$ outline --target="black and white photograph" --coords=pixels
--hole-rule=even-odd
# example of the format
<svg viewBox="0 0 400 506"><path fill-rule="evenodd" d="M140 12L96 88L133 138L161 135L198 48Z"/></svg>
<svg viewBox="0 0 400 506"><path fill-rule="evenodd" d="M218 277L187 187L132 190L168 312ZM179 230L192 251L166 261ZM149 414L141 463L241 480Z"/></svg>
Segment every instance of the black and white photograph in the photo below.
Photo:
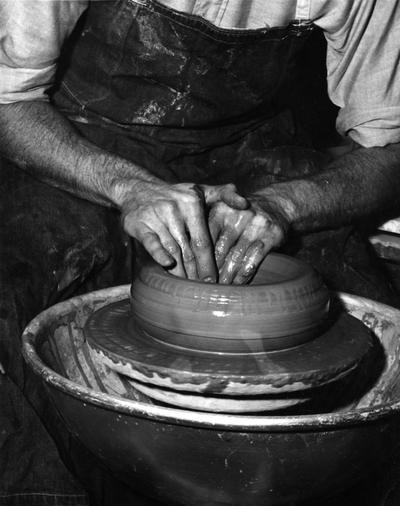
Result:
<svg viewBox="0 0 400 506"><path fill-rule="evenodd" d="M0 506L400 506L400 0L0 0Z"/></svg>

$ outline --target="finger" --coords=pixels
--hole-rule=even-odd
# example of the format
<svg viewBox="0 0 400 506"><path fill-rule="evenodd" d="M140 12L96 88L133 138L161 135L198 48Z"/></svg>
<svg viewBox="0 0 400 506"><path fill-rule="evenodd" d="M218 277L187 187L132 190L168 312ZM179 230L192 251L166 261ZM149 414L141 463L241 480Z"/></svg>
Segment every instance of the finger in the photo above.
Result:
<svg viewBox="0 0 400 506"><path fill-rule="evenodd" d="M213 247L207 222L206 221L203 203L199 197L191 202L191 205L187 206L185 219L187 228L189 232L190 238L191 249L195 257L197 269L197 277L202 280L208 282L216 282L217 277L217 273L214 256Z"/></svg>
<svg viewBox="0 0 400 506"><path fill-rule="evenodd" d="M231 248L224 261L223 266L219 266L220 272L220 283L232 283L240 269L242 269L244 264L246 254L252 244L260 242L264 245L266 243L259 238L266 235L263 226L264 220L258 216L254 216L250 222L241 223L239 222L237 226L237 232L242 232L240 239Z"/></svg>
<svg viewBox="0 0 400 506"><path fill-rule="evenodd" d="M218 238L217 242L215 244L215 255L216 263L219 270L224 262L229 252L238 240L238 235L237 231L231 228L227 228Z"/></svg>
<svg viewBox="0 0 400 506"><path fill-rule="evenodd" d="M175 261L175 265L167 269L170 273L178 277L185 278L187 277L186 271L184 267L181 253L181 249L177 243L170 234L167 239L167 231L160 239L163 246L166 251L173 257Z"/></svg>
<svg viewBox="0 0 400 506"><path fill-rule="evenodd" d="M214 245L215 245L221 232L223 228L223 224L224 218L223 213L219 212L219 208L218 204L213 207L209 215L208 220L208 225L210 234Z"/></svg>
<svg viewBox="0 0 400 506"><path fill-rule="evenodd" d="M162 266L167 268L173 266L175 262L174 258L166 251L162 244L158 235L153 231L146 226L135 235L137 239L143 246L156 262Z"/></svg>
<svg viewBox="0 0 400 506"><path fill-rule="evenodd" d="M205 201L207 205L213 204L219 201L223 201L224 202L231 207L241 210L245 210L249 207L249 203L246 198L242 196L238 193L235 184L227 184L225 185L210 186L208 185L199 185L201 188L204 195Z"/></svg>
<svg viewBox="0 0 400 506"><path fill-rule="evenodd" d="M251 243L242 261L242 264L235 277L232 282L235 284L241 284L246 283L253 278L260 264L269 252L278 245L280 244L282 233L281 229L277 227L272 227L267 234L264 226L260 228L260 219L254 219L252 226L247 229L244 234ZM263 239L259 239L261 233Z"/></svg>
<svg viewBox="0 0 400 506"><path fill-rule="evenodd" d="M249 240L243 235L236 244L229 252L220 271L219 278L219 282L222 284L231 284L240 268L244 257L250 245Z"/></svg>
<svg viewBox="0 0 400 506"><path fill-rule="evenodd" d="M216 245L222 229L222 225L219 220L215 219L216 218L211 218L208 223L209 231L213 244Z"/></svg>
<svg viewBox="0 0 400 506"><path fill-rule="evenodd" d="M249 282L253 278L256 273L259 266L264 259L268 251L264 243L260 239L251 244L246 252L241 265L236 275L233 280L233 284L244 284Z"/></svg>
<svg viewBox="0 0 400 506"><path fill-rule="evenodd" d="M181 277L186 278L186 273L183 265L181 253L181 249L170 233L166 226L160 221L154 223L152 229L149 229L150 240L156 237L163 248L174 261L168 265L161 264L166 268L168 268L169 272L174 275Z"/></svg>
<svg viewBox="0 0 400 506"><path fill-rule="evenodd" d="M226 204L220 203L219 207L223 211L225 211L224 230L220 234L216 243L215 244L215 256L218 269L220 269L232 247L236 244L241 235L247 231L248 224L254 215L250 211L242 212L228 208Z"/></svg>
<svg viewBox="0 0 400 506"><path fill-rule="evenodd" d="M230 191L226 189L221 192L220 199L222 201L232 208L240 210L244 210L249 207L249 203L247 199L236 192Z"/></svg>
<svg viewBox="0 0 400 506"><path fill-rule="evenodd" d="M170 234L175 241L175 244L179 244L180 253L179 257L185 271L183 276L192 279L197 279L197 270L195 257L192 251L182 215L178 208L173 208L170 206L163 209L163 214L160 218L168 229Z"/></svg>

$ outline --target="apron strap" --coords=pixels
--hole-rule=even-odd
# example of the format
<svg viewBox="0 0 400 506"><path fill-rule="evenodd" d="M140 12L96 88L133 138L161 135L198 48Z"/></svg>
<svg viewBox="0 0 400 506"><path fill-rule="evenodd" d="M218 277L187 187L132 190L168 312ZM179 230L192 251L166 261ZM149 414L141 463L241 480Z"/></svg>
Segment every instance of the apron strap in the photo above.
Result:
<svg viewBox="0 0 400 506"><path fill-rule="evenodd" d="M313 0L297 0L296 11L295 19L301 21L309 21L311 16L311 1Z"/></svg>

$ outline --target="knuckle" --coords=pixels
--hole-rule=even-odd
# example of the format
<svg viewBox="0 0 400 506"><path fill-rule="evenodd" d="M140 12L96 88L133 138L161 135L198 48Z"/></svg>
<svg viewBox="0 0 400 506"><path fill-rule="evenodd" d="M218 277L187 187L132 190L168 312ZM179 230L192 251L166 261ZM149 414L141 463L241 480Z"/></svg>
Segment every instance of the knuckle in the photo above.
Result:
<svg viewBox="0 0 400 506"><path fill-rule="evenodd" d="M185 190L191 186L187 183L176 183L171 186L171 189L180 191Z"/></svg>
<svg viewBox="0 0 400 506"><path fill-rule="evenodd" d="M218 211L227 207L228 207L223 201L219 201L214 204L213 205L212 210L214 211Z"/></svg>
<svg viewBox="0 0 400 506"><path fill-rule="evenodd" d="M227 240L223 238L220 238L215 246L215 253L220 255L224 253L229 247L229 244Z"/></svg>
<svg viewBox="0 0 400 506"><path fill-rule="evenodd" d="M256 272L258 265L253 261L248 263L244 266L244 267L242 271L243 273L246 277L250 276Z"/></svg>
<svg viewBox="0 0 400 506"><path fill-rule="evenodd" d="M149 205L145 205L140 208L137 213L139 218L140 219L144 221L151 221L154 217L154 209L153 207Z"/></svg>
<svg viewBox="0 0 400 506"><path fill-rule="evenodd" d="M233 210L225 203L221 201L219 201L213 205L209 214L209 218L214 218L214 219L218 216L229 216L233 214L232 212Z"/></svg>
<svg viewBox="0 0 400 506"><path fill-rule="evenodd" d="M182 256L184 263L188 264L195 263L195 257L193 253L189 250L183 252Z"/></svg>
<svg viewBox="0 0 400 506"><path fill-rule="evenodd" d="M192 248L198 251L206 250L210 248L211 248L211 244L209 240L206 238L196 238L191 241Z"/></svg>
<svg viewBox="0 0 400 506"><path fill-rule="evenodd" d="M167 200L169 201L164 201L161 207L163 211L169 214L174 214L177 210L177 206L176 202L172 200Z"/></svg>
<svg viewBox="0 0 400 506"><path fill-rule="evenodd" d="M257 253L263 250L265 246L264 242L260 239L256 239L253 243L252 246L253 251L256 253Z"/></svg>
<svg viewBox="0 0 400 506"><path fill-rule="evenodd" d="M222 191L226 191L230 193L237 193L237 188L235 184L233 183L228 183L224 185L221 188Z"/></svg>
<svg viewBox="0 0 400 506"><path fill-rule="evenodd" d="M255 227L263 229L268 228L272 225L272 221L269 217L264 215L256 214L253 218L253 224Z"/></svg>
<svg viewBox="0 0 400 506"><path fill-rule="evenodd" d="M241 260L243 255L241 250L239 249L234 249L236 250L232 251L230 260L232 264L236 264L237 263Z"/></svg>
<svg viewBox="0 0 400 506"><path fill-rule="evenodd" d="M204 197L202 191L195 185L193 185L185 191L183 195L183 200L188 204L192 205L196 205L204 201Z"/></svg>
<svg viewBox="0 0 400 506"><path fill-rule="evenodd" d="M153 238L147 237L149 238L145 238L142 242L143 246L150 252L153 253L162 249L160 244Z"/></svg>
<svg viewBox="0 0 400 506"><path fill-rule="evenodd" d="M165 249L173 256L175 256L179 255L180 251L180 249L177 243L173 242L165 242L164 245Z"/></svg>
<svg viewBox="0 0 400 506"><path fill-rule="evenodd" d="M151 231L147 231L143 233L142 232L142 236L143 240L147 240L148 241L152 240L153 241L157 239L158 241L158 235Z"/></svg>
<svg viewBox="0 0 400 506"><path fill-rule="evenodd" d="M141 240L141 238L145 236L145 231L147 227L143 226L135 220L128 220L124 222L123 221L123 225L125 232L127 232L130 236L138 239Z"/></svg>
<svg viewBox="0 0 400 506"><path fill-rule="evenodd" d="M178 183L172 186L174 188L181 192L186 192L190 191L193 187L193 183Z"/></svg>
<svg viewBox="0 0 400 506"><path fill-rule="evenodd" d="M240 236L240 231L234 230L236 229L228 225L224 230L223 233L220 238L220 242L225 245L234 245Z"/></svg>
<svg viewBox="0 0 400 506"><path fill-rule="evenodd" d="M154 204L146 203L139 206L139 211L142 212L149 212L153 210L154 206ZM157 201L157 203L160 202L164 202L162 201Z"/></svg>
<svg viewBox="0 0 400 506"><path fill-rule="evenodd" d="M190 190L190 192L185 195L183 199L183 200L187 205L192 206L196 206L200 204L201 200L199 196L194 190Z"/></svg>

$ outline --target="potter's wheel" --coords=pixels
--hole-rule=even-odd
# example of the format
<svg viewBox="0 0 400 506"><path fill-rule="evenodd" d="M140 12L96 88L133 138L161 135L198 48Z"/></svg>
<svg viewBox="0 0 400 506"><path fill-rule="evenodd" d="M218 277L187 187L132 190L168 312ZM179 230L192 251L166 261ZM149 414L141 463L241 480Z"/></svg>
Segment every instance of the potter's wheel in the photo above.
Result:
<svg viewBox="0 0 400 506"><path fill-rule="evenodd" d="M301 343L287 347L287 339L282 340L283 345L279 349L279 339L274 335L273 351L268 346L251 345L262 339L240 340L247 345L238 352L237 347L232 347L232 352L206 349L202 346L193 348L194 338L186 348L182 335L175 342L169 334L163 339L164 333L151 333L151 327L143 326L141 320L130 307L131 301L127 299L106 306L94 313L87 323L84 331L89 349L96 362L100 361L105 366L128 379L136 390L158 401L181 407L210 411L235 412L255 412L286 408L310 400L316 391L329 384L334 384L349 376L369 353L373 346L372 338L367 328L358 320L343 312L324 314L319 310L322 319L308 329L308 340L304 341L304 331ZM166 287L157 281L148 293L142 291L141 295L150 308L156 293L154 286ZM324 307L324 294L318 292L312 299L311 313L316 314L316 299L320 308ZM303 293L310 293L309 286L315 286L315 279L309 277L304 282ZM292 304L287 306L281 317L289 320ZM187 280L176 280L176 282L185 284ZM167 304L168 317L171 309ZM175 286L171 292L171 299L174 292ZM178 305L176 314L180 314ZM268 288L268 283L262 284Z"/></svg>
<svg viewBox="0 0 400 506"><path fill-rule="evenodd" d="M90 319L85 329L85 334L90 347L102 356L102 360L111 368L134 379L162 387L201 393L233 395L251 395L297 392L323 385L337 379L352 370L373 345L368 331L359 321L345 313L341 314L337 321L322 334L308 343L292 348L271 352L241 354L213 353L184 349L167 344L152 337L141 329L130 312L129 299L102 308Z"/></svg>

